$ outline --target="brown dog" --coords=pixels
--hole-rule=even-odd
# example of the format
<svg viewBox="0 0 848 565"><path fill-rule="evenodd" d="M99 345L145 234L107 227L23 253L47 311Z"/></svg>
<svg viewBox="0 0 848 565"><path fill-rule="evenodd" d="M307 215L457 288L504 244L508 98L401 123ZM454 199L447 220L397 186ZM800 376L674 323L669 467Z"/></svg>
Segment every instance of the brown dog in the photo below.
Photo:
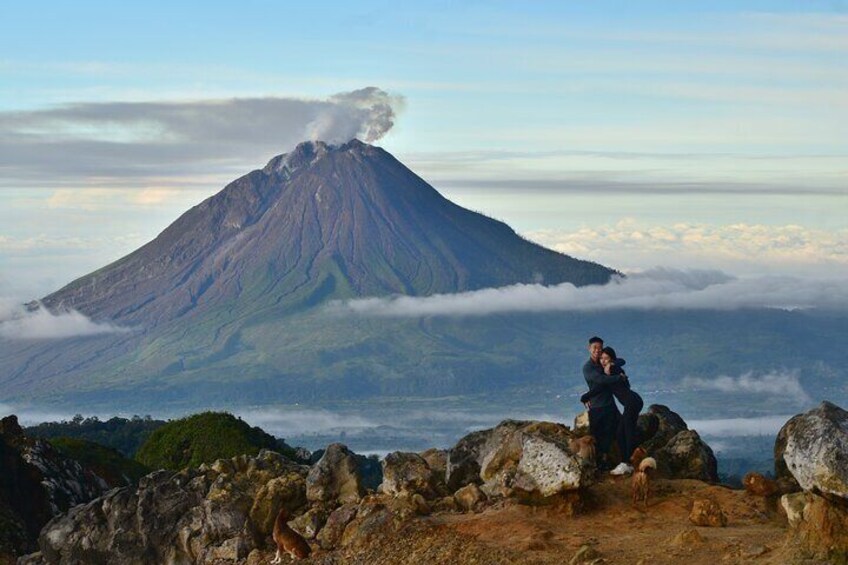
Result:
<svg viewBox="0 0 848 565"><path fill-rule="evenodd" d="M651 457L646 457L640 461L637 471L633 474L632 481L632 500L634 507L640 500L643 504L645 511L647 511L647 505L650 489L651 474L655 471L657 467L656 460Z"/></svg>
<svg viewBox="0 0 848 565"><path fill-rule="evenodd" d="M272 564L279 564L282 560L282 553L286 552L294 559L302 559L308 557L311 552L311 548L303 537L287 525L287 516L285 510L281 509L276 518L273 530L273 539L277 547L277 552Z"/></svg>
<svg viewBox="0 0 848 565"><path fill-rule="evenodd" d="M589 461L594 461L596 456L595 438L590 435L586 435L579 438L569 440L569 449L581 459Z"/></svg>
<svg viewBox="0 0 848 565"><path fill-rule="evenodd" d="M637 447L633 452L630 458L630 464L634 469L638 469L641 462L643 460L647 457L647 452L641 447Z"/></svg>

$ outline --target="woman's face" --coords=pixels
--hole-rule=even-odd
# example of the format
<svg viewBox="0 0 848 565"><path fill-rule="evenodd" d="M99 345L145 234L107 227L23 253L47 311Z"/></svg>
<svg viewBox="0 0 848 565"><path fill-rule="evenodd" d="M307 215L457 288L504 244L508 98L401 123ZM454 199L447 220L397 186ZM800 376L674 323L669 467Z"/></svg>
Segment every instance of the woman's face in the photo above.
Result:
<svg viewBox="0 0 848 565"><path fill-rule="evenodd" d="M604 367L613 364L613 359L606 353L602 353L600 357L600 364Z"/></svg>

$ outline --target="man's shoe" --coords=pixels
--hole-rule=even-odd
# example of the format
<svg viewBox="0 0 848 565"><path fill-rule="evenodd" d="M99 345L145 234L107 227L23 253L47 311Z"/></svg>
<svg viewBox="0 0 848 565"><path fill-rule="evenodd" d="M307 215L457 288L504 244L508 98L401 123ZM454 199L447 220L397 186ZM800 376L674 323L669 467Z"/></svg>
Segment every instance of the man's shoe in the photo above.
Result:
<svg viewBox="0 0 848 565"><path fill-rule="evenodd" d="M632 474L634 470L632 466L624 462L622 462L611 471L610 470L610 474L618 476Z"/></svg>

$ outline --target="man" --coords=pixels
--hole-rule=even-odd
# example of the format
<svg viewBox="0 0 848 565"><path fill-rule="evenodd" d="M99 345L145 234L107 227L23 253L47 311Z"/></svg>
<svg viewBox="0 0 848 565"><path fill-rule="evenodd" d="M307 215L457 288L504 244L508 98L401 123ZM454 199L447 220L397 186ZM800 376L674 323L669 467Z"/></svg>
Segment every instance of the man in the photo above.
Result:
<svg viewBox="0 0 848 565"><path fill-rule="evenodd" d="M595 437L597 449L599 455L598 468L602 470L607 470L611 468L609 451L616 433L621 415L609 387L602 387L586 404L589 414L590 434ZM603 340L599 337L595 336L589 339L588 349L590 357L583 367L583 376L590 390L595 389L602 385L614 384L621 380L621 375L607 375L600 362L603 346Z"/></svg>

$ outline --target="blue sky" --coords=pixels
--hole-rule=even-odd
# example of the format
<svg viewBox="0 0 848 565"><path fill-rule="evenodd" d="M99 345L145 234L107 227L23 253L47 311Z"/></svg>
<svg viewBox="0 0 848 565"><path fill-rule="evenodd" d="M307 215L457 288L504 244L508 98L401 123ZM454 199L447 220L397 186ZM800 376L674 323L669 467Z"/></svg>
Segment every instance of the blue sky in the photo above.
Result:
<svg viewBox="0 0 848 565"><path fill-rule="evenodd" d="M505 220L525 234L555 248L627 269L665 265L721 268L739 273L768 271L835 276L848 274L848 3L832 2L533 2L437 2L398 6L396 2L300 3L242 2L237 5L149 2L136 7L104 2L12 3L0 22L0 143L5 136L8 160L0 159L0 295L41 295L130 251L151 238L188 207L220 189L226 182L287 150L304 132L287 120L253 140L246 124L230 141L218 140L214 155L182 148L169 159L143 153L173 133L168 122L43 119L50 110L77 103L99 110L115 102L182 104L189 109L208 100L271 98L325 100L338 93L374 85L405 100L394 128L378 142L456 202ZM138 147L139 167L111 159L114 148L129 152ZM38 141L20 149L17 135ZM82 171L76 164L83 159L94 164Z"/></svg>

